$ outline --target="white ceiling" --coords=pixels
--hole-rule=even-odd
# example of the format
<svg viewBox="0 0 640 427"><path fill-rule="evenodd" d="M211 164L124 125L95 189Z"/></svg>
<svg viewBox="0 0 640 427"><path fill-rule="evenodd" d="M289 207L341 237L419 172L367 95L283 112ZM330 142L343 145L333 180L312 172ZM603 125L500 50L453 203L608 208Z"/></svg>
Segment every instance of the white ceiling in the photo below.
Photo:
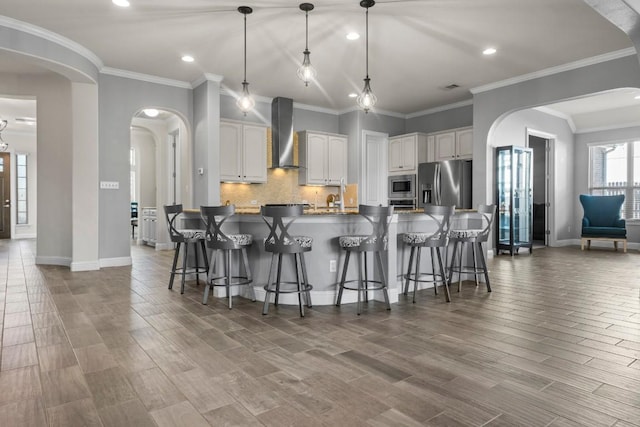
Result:
<svg viewBox="0 0 640 427"><path fill-rule="evenodd" d="M268 97L287 96L300 103L341 110L352 107L355 101L347 97L348 92L361 91L364 74L364 36L353 43L344 37L350 31L364 32L364 11L357 0L317 0L309 18L311 60L318 71L318 84L305 88L295 75L304 45L304 13L298 9L299 0L263 0L256 2L217 0L132 0L129 9L118 8L108 0L2 0L0 14L38 26L73 40L96 54L107 67L189 82L197 81L205 72L223 76L223 85L234 91L239 90L242 77L243 19L236 9L243 4L255 8L247 22L247 77L252 94ZM625 34L581 0L390 0L378 2L370 11L370 69L371 85L379 100L378 109L406 114L470 99L469 89L498 81L630 47L632 43ZM0 58L0 71L14 71L20 64ZM482 56L481 50L494 45L499 52L491 57ZM194 55L196 63L184 64L179 57L186 53ZM450 91L443 88L454 82L461 87Z"/></svg>

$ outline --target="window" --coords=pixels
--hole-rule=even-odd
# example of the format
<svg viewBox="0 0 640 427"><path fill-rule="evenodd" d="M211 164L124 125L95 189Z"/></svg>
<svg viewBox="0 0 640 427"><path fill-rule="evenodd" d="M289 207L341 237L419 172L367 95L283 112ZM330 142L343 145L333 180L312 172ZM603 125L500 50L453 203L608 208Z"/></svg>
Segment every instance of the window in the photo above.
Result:
<svg viewBox="0 0 640 427"><path fill-rule="evenodd" d="M16 211L16 224L28 224L28 211L27 196L28 192L27 167L27 154L16 154L16 194L17 198Z"/></svg>
<svg viewBox="0 0 640 427"><path fill-rule="evenodd" d="M640 219L640 140L631 142L624 142L594 145L590 147L589 153L590 161L590 175L589 192L593 195L616 195L621 194L625 195L625 202L622 208L622 216L627 219Z"/></svg>

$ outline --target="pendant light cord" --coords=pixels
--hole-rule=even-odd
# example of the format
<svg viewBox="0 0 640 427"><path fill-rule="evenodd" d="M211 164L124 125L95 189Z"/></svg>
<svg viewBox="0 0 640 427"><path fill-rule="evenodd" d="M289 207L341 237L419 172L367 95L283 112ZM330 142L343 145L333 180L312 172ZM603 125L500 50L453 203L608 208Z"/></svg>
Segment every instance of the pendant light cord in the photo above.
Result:
<svg viewBox="0 0 640 427"><path fill-rule="evenodd" d="M306 36L305 47L305 51L308 51L308 11L305 11L306 29Z"/></svg>
<svg viewBox="0 0 640 427"><path fill-rule="evenodd" d="M369 8L367 6L366 11L366 75L367 79L369 78L368 71L368 10Z"/></svg>
<svg viewBox="0 0 640 427"><path fill-rule="evenodd" d="M246 67L247 61L247 41L246 30L247 16L245 12L244 17L244 81L246 84L246 71L247 65Z"/></svg>

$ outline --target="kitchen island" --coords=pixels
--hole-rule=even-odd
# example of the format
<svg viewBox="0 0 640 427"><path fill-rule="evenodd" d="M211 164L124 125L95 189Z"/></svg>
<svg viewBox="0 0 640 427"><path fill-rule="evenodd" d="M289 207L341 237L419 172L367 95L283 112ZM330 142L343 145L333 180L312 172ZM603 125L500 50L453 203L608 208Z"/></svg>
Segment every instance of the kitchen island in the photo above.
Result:
<svg viewBox="0 0 640 427"><path fill-rule="evenodd" d="M304 215L298 218L290 228L290 234L309 236L313 238L313 250L305 254L309 281L313 288L311 295L313 305L335 305L337 294L337 284L340 280L345 253L339 246L338 240L341 235L368 234L372 231L368 221L359 215L357 209L350 208L340 211L334 208L320 208L318 209L305 209ZM391 304L397 302L402 289L402 275L407 268L409 251L402 242L402 233L413 231L429 232L436 229L436 223L419 210L414 211L399 211L393 215L389 228L389 241L387 253L382 256L389 282L387 287ZM257 208L238 208L235 215L226 222L226 232L230 234L240 233L253 234L254 243L248 250L249 263L253 274L253 283L257 300L263 301L265 294L264 290L271 262L271 253L264 251L264 241L269 231ZM283 260L283 281L294 281L292 262L286 256ZM184 211L186 221L190 222L201 221L199 210L188 209ZM280 303L297 305L297 295L282 294ZM357 293L353 291L344 291L343 303L356 303ZM214 297L226 297L225 287L214 287ZM463 226L466 221L465 213L459 213L455 220L458 226ZM236 287L232 292L236 295L241 292L243 296L248 297L247 287ZM347 280L357 279L357 268L349 268ZM373 291L369 297L379 301L384 301L381 291ZM430 268L430 257L423 257L423 268ZM373 263L369 262L369 270L373 275ZM237 262L232 268L238 269Z"/></svg>

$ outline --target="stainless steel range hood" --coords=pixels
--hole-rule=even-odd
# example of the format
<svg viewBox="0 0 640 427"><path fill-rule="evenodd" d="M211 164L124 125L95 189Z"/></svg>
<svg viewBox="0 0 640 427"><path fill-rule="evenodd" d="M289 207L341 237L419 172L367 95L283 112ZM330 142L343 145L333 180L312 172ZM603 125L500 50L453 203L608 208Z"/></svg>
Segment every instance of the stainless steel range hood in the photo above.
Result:
<svg viewBox="0 0 640 427"><path fill-rule="evenodd" d="M293 120L293 100L288 98L280 97L275 97L272 102L272 168L298 168L298 165L294 163Z"/></svg>

